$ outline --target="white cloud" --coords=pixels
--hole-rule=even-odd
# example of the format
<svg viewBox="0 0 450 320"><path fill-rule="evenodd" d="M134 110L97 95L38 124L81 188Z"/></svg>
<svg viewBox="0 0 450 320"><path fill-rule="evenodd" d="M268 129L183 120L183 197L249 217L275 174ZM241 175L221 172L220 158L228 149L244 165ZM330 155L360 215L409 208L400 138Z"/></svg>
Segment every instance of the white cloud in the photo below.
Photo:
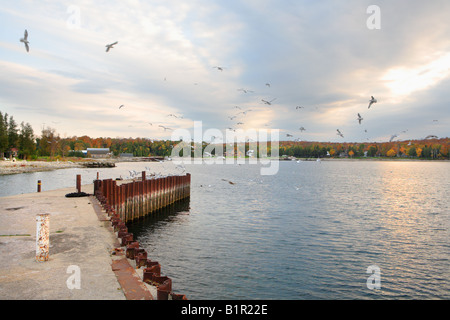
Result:
<svg viewBox="0 0 450 320"><path fill-rule="evenodd" d="M412 67L408 66L402 66L389 69L381 79L382 81L386 81L386 84L396 99L401 99L412 94L417 91L426 89L449 77L450 73L450 53L444 53L439 57L432 60L424 65L416 66Z"/></svg>
<svg viewBox="0 0 450 320"><path fill-rule="evenodd" d="M33 120L38 124L57 117L76 120L76 125L63 127L68 131L95 136L115 135L118 129L123 136L171 136L148 126L148 122L167 122L166 113L183 113L184 121L168 122L169 126L187 127L197 120L202 120L207 127L227 128L230 124L228 118L234 105L256 110L246 118L246 125L260 127L269 122L283 130L294 131L300 126L308 127L304 137L337 139L334 132L337 126L347 129L349 139L361 139L361 129L354 118L357 111L366 112L369 95L375 95L379 102L364 121L379 135L390 130L385 122L376 124L372 120L386 118L394 107L398 117L412 109L422 113L420 106L429 94L445 94L435 89L448 78L450 63L450 41L441 35L448 34L450 28L442 18L449 4L442 2L428 6L401 1L395 3L381 2L382 25L380 30L368 30L366 26L366 5L358 1L342 4L329 1L317 3L266 1L227 2L219 3L199 0L191 2L167 1L148 2L135 0L95 2L84 0L59 2L51 1L39 2L17 1L6 4L0 10L0 18L6 17L8 30L18 30L0 41L0 65L11 77L2 81L1 108L12 114L24 111L40 110ZM80 8L80 29L67 28L68 6ZM18 39L26 27L30 31L31 51L27 54ZM433 99L436 105L427 105L428 110L444 110L439 99ZM260 100L277 98L276 103L268 110ZM120 42L109 52L105 53L105 45L115 41ZM236 90L242 87L256 91L250 95ZM295 105L302 105L306 108L300 117ZM123 103L128 107L118 114L116 108ZM223 73L214 66L225 66ZM443 126L439 134L448 134ZM413 99L420 92L422 100ZM26 97L22 93L23 87L28 91ZM266 81L273 85L269 88L265 86ZM27 114L20 116L27 122Z"/></svg>

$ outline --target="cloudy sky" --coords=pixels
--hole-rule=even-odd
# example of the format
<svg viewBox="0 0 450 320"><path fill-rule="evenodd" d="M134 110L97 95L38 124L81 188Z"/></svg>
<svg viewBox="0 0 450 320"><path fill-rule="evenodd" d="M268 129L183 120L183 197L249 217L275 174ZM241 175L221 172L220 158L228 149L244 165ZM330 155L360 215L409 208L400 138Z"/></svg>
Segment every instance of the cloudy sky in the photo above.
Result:
<svg viewBox="0 0 450 320"><path fill-rule="evenodd" d="M225 133L227 128L235 128L260 130L279 129L280 139L341 142L387 141L395 133L399 140L419 139L431 134L441 137L450 137L450 24L448 20L449 0L413 1L402 0L378 1L351 0L347 1L271 0L220 1L204 0L182 1L171 0L45 1L3 1L0 11L0 111L13 115L17 122L29 122L38 135L44 126L54 128L61 137L88 135L92 137L141 137L161 139L171 138L172 132L159 126L191 130L195 121L201 121L203 132L209 129ZM29 34L30 52L20 40L26 28ZM368 108L370 96L377 98L377 103ZM107 53L105 45L116 41L116 45ZM359 112L363 119L360 125L356 119ZM344 134L343 138L336 134L336 128ZM265 104L262 100L273 101L271 105Z"/></svg>

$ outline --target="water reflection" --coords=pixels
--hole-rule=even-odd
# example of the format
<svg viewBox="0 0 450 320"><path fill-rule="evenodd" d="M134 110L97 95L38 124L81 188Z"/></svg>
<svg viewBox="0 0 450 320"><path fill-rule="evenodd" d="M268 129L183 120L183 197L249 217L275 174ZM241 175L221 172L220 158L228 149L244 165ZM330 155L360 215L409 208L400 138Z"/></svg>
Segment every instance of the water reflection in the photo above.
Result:
<svg viewBox="0 0 450 320"><path fill-rule="evenodd" d="M129 224L130 232L136 233L142 246L148 251L150 259L160 261L164 273L173 279L173 292L186 294L189 299L405 299L449 299L449 247L448 240L450 175L449 162L341 161L320 162L281 162L278 174L273 176L260 176L258 165L186 165L187 172L192 174L191 195L188 207L163 212ZM115 168L100 171L101 178L115 178L121 175L127 176L128 170L144 171L148 163L124 163ZM367 267L377 265L381 271L381 289L371 291L366 287ZM69 182L69 186L75 186L76 169L60 171L61 176L42 172L43 177L52 177L51 184L59 180ZM36 176L29 180L24 174L10 179L7 185L12 186L31 183L35 193ZM87 180L95 178L97 169L80 172ZM153 169L159 171L172 169L168 163ZM0 177L0 184L6 185L4 177ZM222 179L235 182L230 184Z"/></svg>

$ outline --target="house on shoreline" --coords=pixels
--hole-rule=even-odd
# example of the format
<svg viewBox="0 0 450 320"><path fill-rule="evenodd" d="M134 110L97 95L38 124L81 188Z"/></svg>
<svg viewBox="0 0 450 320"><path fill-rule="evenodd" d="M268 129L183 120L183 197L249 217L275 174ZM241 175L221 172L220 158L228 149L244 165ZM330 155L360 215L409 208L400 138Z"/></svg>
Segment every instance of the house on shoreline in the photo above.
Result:
<svg viewBox="0 0 450 320"><path fill-rule="evenodd" d="M111 152L109 148L87 148L86 151L88 157L95 158L110 158L111 156Z"/></svg>

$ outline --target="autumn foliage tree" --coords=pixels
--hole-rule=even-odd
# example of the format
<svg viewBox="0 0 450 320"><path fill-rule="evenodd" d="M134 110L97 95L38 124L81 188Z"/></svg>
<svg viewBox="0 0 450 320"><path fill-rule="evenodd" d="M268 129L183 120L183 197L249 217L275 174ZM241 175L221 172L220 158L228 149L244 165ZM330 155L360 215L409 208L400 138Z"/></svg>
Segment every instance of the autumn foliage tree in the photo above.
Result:
<svg viewBox="0 0 450 320"><path fill-rule="evenodd" d="M396 152L394 149L390 149L386 154L386 156L391 157L395 157L397 153Z"/></svg>
<svg viewBox="0 0 450 320"><path fill-rule="evenodd" d="M122 153L130 153L137 157L158 156L171 156L172 148L181 141L161 140L146 138L119 138L101 137L93 138L86 135L61 138L54 128L44 128L39 136L35 136L29 124L22 124L19 129L13 118L5 113L0 113L0 155L10 150L12 145L19 149L19 155L24 158L42 156L54 156L67 157L76 151L82 155L81 151L91 147L98 148L109 148L114 155L118 156ZM398 157L418 159L450 159L450 138L441 138L439 139L432 139L397 141L393 142L339 143L307 141L279 141L278 146L278 154L300 158L345 157L359 158L368 157ZM248 144L243 148L235 146L235 152L239 152L241 156L245 156L245 152L248 148ZM271 156L273 147L269 141L266 154ZM206 147L208 143L202 143L202 150ZM225 144L223 150L227 149ZM260 152L256 152L258 157Z"/></svg>

